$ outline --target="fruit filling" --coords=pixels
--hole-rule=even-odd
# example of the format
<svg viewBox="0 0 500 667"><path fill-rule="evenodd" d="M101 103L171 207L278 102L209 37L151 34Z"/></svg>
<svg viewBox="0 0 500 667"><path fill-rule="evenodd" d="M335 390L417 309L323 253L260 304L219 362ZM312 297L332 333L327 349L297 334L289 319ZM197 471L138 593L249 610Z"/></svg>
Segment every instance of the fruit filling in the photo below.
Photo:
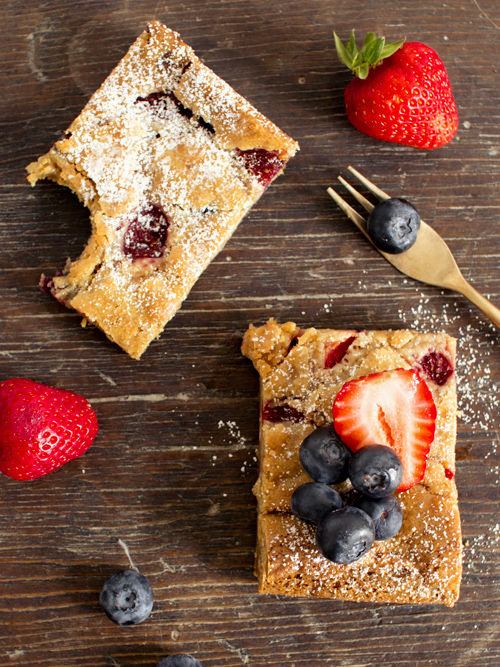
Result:
<svg viewBox="0 0 500 667"><path fill-rule="evenodd" d="M275 423L279 422L290 421L296 423L306 421L305 415L292 406L286 404L278 405L275 404L271 401L264 406L262 410L262 419Z"/></svg>
<svg viewBox="0 0 500 667"><path fill-rule="evenodd" d="M273 179L280 171L283 167L285 163L279 158L277 153L261 148L242 150L236 148L235 153L242 161L246 169L255 176L264 187L267 187Z"/></svg>
<svg viewBox="0 0 500 667"><path fill-rule="evenodd" d="M352 336L339 343L331 345L326 347L325 354L325 368L332 368L338 363L340 363L346 354L350 346L356 338L356 336Z"/></svg>
<svg viewBox="0 0 500 667"><path fill-rule="evenodd" d="M150 203L143 208L128 222L123 241L123 248L124 254L130 257L134 260L144 258L160 258L163 256L168 234L169 221L167 217L159 207Z"/></svg>
<svg viewBox="0 0 500 667"><path fill-rule="evenodd" d="M161 119L166 120L169 116L173 109L189 120L194 119L195 123L205 129L211 134L215 133L213 126L202 118L194 115L191 109L184 106L180 101L172 92L162 91L152 93L145 97L138 97L134 104L144 104L148 106L151 113Z"/></svg>
<svg viewBox="0 0 500 667"><path fill-rule="evenodd" d="M430 380L434 382L439 386L443 386L447 382L448 378L452 375L454 370L450 362L442 353L435 351L431 351L420 360L419 365L426 377Z"/></svg>

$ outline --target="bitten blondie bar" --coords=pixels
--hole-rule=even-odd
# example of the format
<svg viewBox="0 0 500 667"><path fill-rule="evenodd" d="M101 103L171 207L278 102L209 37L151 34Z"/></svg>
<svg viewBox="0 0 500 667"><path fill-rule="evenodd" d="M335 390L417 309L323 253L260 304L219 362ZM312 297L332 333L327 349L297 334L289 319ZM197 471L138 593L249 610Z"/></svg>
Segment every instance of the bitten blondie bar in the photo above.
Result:
<svg viewBox="0 0 500 667"><path fill-rule="evenodd" d="M44 177L71 188L91 212L92 234L80 258L67 264L63 274L45 282L54 296L69 307L75 309L133 357L138 359L153 339L157 337L182 304L198 277L228 240L243 217L298 149L298 145L197 59L192 49L174 32L156 21L149 25L51 150L27 167L31 184Z"/></svg>
<svg viewBox="0 0 500 667"><path fill-rule="evenodd" d="M370 331L301 329L291 322L281 325L271 319L265 326L248 328L243 340L242 353L251 359L261 378L261 418L259 456L259 476L254 488L258 504L258 537L256 557L256 573L261 593L395 603L439 603L451 606L458 600L462 566L461 530L455 481L456 397L455 360L456 340L443 333L417 333L410 331ZM349 380L396 368L414 368L426 382L432 393L437 410L436 430L423 480L405 492L397 494L404 513L402 530L392 539L377 542L362 558L348 565L335 564L322 556L316 546L314 527L300 521L290 512L290 499L295 487L310 480L300 465L299 450L302 440L315 428L332 422L332 404L340 388ZM336 487L347 499L351 483L347 481Z"/></svg>

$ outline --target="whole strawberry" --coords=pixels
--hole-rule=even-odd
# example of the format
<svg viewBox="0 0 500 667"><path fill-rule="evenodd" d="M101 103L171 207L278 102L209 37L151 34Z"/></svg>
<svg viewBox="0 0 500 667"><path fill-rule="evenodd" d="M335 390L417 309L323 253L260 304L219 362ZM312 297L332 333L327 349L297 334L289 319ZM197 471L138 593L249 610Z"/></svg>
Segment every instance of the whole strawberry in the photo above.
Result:
<svg viewBox="0 0 500 667"><path fill-rule="evenodd" d="M358 77L348 84L344 96L348 119L356 129L374 138L422 149L438 148L452 140L458 130L458 114L449 79L443 63L433 49L420 42L398 42L386 43L383 37L379 38L373 33L368 34L361 49L356 46L353 30L349 42L345 47L334 32L336 48L340 58Z"/></svg>
<svg viewBox="0 0 500 667"><path fill-rule="evenodd" d="M97 418L89 403L82 397L74 392L51 387L26 379L15 378L0 382L0 472L16 480L32 480L50 473L68 462L81 456L91 445L98 431Z"/></svg>

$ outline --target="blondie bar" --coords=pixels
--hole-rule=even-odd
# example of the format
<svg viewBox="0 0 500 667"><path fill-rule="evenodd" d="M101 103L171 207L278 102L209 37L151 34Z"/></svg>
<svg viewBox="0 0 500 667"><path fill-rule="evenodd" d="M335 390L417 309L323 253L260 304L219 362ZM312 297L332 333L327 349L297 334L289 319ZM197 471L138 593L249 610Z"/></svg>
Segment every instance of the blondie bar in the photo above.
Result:
<svg viewBox="0 0 500 667"><path fill-rule="evenodd" d="M240 221L297 150L299 145L255 109L197 58L192 49L173 31L155 21L143 32L51 151L28 166L30 184L45 177L70 188L91 211L92 234L80 258L67 264L63 274L43 281L57 299L82 314L85 322L93 323L134 358L138 358L180 307L198 277L228 240Z"/></svg>
<svg viewBox="0 0 500 667"><path fill-rule="evenodd" d="M462 553L461 529L455 480L456 398L455 359L456 340L443 333L417 333L405 330L389 331L370 331L301 329L291 322L281 325L271 319L266 325L249 328L243 338L242 353L251 359L260 376L261 388L261 416L259 458L259 476L254 488L258 506L258 526L256 573L261 593L395 603L439 603L452 607L459 595ZM300 465L299 450L303 439L316 428L332 423L332 405L337 394L346 382L372 374L401 368L416 370L432 392L437 411L435 431L423 479L407 491L396 494L403 509L403 524L399 534L385 541L379 541L360 559L346 565L336 564L323 557L316 546L314 527L299 520L290 512L290 499L295 488L310 479ZM352 490L347 481L335 487L347 502Z"/></svg>

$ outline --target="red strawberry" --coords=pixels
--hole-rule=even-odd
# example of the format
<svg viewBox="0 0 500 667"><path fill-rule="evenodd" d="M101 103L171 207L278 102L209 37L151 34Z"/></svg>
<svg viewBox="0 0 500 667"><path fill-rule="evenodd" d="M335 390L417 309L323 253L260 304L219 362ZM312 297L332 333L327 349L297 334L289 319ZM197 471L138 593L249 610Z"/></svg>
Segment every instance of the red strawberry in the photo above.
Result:
<svg viewBox="0 0 500 667"><path fill-rule="evenodd" d="M71 460L78 458L89 448L98 432L97 418L89 403L82 397L71 391L53 388L30 380L16 378L0 382L0 472L16 480L30 480L46 475Z"/></svg>
<svg viewBox="0 0 500 667"><path fill-rule="evenodd" d="M398 369L372 374L347 382L339 391L333 405L334 428L346 445L354 452L368 444L381 444L391 447L399 456L403 464L403 479L398 491L405 491L420 481L424 477L430 446L434 438L437 411L430 389L415 370Z"/></svg>
<svg viewBox="0 0 500 667"><path fill-rule="evenodd" d="M350 82L345 91L345 102L348 119L356 129L374 138L423 149L433 149L448 143L455 135L458 128L458 114L449 79L443 63L433 49L420 42L401 42L386 43L383 37L377 38L374 33L368 33L361 50L356 46L353 31L349 42L345 47L334 32L337 52L341 60L359 77Z"/></svg>

